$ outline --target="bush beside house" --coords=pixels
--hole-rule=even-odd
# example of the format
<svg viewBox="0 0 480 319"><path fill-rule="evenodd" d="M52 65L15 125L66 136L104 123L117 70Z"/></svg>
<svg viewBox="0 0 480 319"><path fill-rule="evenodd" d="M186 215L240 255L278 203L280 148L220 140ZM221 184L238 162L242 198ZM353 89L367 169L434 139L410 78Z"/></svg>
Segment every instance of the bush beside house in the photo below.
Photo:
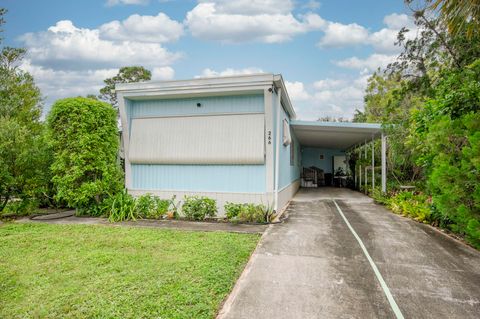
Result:
<svg viewBox="0 0 480 319"><path fill-rule="evenodd" d="M97 208L102 202L107 197L118 192L123 188L122 175L118 159L119 143L116 112L109 104L91 99L78 97L59 100L53 105L47 120L48 136L49 144L53 152L53 163L51 167L53 177L52 180L57 192L56 197L60 200L64 200L68 206L76 208L79 213L86 214L95 214Z"/></svg>

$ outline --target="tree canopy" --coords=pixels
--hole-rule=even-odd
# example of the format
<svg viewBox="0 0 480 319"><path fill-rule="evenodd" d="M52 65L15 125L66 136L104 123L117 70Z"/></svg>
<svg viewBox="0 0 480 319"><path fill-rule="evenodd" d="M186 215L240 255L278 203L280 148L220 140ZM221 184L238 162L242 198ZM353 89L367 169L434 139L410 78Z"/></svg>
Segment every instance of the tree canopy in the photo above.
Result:
<svg viewBox="0 0 480 319"><path fill-rule="evenodd" d="M105 86L100 91L99 99L100 99L109 103L116 108L118 107L118 103L115 91L115 84L122 83L126 83L139 82L151 80L151 72L143 67L141 66L129 66L120 68L118 74L113 77L104 80Z"/></svg>

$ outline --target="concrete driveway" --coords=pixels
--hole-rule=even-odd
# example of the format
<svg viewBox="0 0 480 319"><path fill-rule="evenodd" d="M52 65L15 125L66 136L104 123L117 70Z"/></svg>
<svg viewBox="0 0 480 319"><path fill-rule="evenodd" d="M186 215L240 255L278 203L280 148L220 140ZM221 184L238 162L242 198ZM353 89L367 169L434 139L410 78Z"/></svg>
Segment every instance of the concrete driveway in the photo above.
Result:
<svg viewBox="0 0 480 319"><path fill-rule="evenodd" d="M283 224L271 226L264 235L260 244L219 315L220 318L436 318L480 318L480 253L427 226L393 214L383 207L375 204L367 197L359 193L343 189L324 188L320 189L301 189L288 208L289 220Z"/></svg>

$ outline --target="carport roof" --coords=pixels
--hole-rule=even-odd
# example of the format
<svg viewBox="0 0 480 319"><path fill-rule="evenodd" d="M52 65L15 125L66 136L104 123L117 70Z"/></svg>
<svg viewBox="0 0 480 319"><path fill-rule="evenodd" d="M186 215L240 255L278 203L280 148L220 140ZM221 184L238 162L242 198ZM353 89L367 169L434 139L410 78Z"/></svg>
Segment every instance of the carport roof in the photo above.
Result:
<svg viewBox="0 0 480 319"><path fill-rule="evenodd" d="M310 121L292 120L290 124L294 131L297 138L302 146L328 148L345 150L356 145L377 137L382 133L382 125L377 123L361 123L339 122L328 122Z"/></svg>

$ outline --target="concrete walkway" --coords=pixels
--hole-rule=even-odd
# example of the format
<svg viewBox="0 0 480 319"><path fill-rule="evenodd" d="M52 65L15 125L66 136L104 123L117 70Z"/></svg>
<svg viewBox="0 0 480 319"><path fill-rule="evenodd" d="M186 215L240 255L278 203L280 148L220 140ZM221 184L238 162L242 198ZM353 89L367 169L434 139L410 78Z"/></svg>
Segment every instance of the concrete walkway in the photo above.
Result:
<svg viewBox="0 0 480 319"><path fill-rule="evenodd" d="M140 219L135 221L129 221L113 223L109 222L107 218L89 217L80 217L72 216L73 211L52 215L40 216L33 219L26 218L18 220L16 222L31 223L67 224L100 225L116 227L120 226L135 227L145 227L163 229L172 229L192 231L221 231L241 233L251 233L262 234L268 227L268 225L257 224L237 224L217 222L204 222L177 220L144 220Z"/></svg>
<svg viewBox="0 0 480 319"><path fill-rule="evenodd" d="M430 227L393 214L381 206L375 204L367 197L359 193L343 189L324 188L320 189L302 189L288 208L289 220L283 224L271 226L264 235L261 242L219 315L220 318L426 318L480 318L480 253ZM343 214L362 242L374 265L370 263L360 245L341 214ZM389 292L400 311L395 313L391 302L386 298ZM380 283L378 274L386 283L383 288ZM379 270L377 276L374 271L374 266Z"/></svg>

